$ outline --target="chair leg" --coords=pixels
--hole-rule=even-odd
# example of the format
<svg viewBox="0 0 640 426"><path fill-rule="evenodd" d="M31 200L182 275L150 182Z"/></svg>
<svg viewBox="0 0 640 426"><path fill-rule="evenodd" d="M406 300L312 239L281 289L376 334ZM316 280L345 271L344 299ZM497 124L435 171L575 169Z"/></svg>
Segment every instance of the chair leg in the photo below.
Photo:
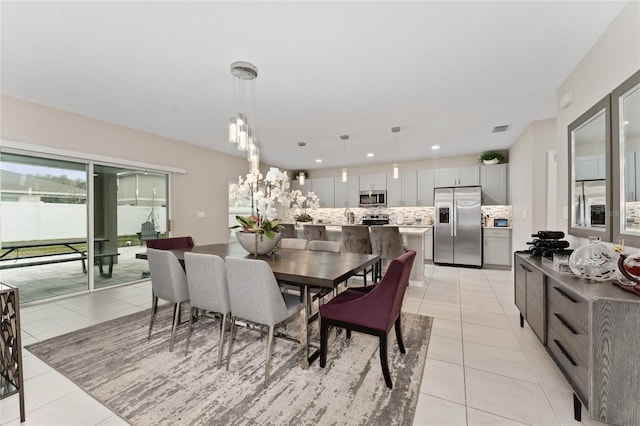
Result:
<svg viewBox="0 0 640 426"><path fill-rule="evenodd" d="M383 372L384 379L386 384L389 389L392 389L392 381L390 375L388 364L387 353L387 335L385 334L380 336L380 357L381 365Z"/></svg>
<svg viewBox="0 0 640 426"><path fill-rule="evenodd" d="M170 346L170 352L172 352L174 344L177 327L179 323L180 319L181 304L180 303L176 303L174 309L175 309L174 314L174 318L171 335Z"/></svg>
<svg viewBox="0 0 640 426"><path fill-rule="evenodd" d="M218 368L221 368L222 357L224 346L229 316L230 316L229 312L222 315L220 327L221 326L219 343L218 364Z"/></svg>
<svg viewBox="0 0 640 426"><path fill-rule="evenodd" d="M230 331L228 347L228 352L226 364L226 369L228 372L230 361L234 337L235 325L235 316L231 316Z"/></svg>
<svg viewBox="0 0 640 426"><path fill-rule="evenodd" d="M158 297L152 296L152 310L150 323L148 336L148 340L150 340L153 325L156 312L157 311Z"/></svg>
<svg viewBox="0 0 640 426"><path fill-rule="evenodd" d="M271 362L272 349L273 345L274 333L275 325L270 325L268 331L268 337L266 354L265 373L265 386L268 385Z"/></svg>
<svg viewBox="0 0 640 426"><path fill-rule="evenodd" d="M320 368L324 368L326 364L327 350L328 333L329 325L326 321L321 318L320 341Z"/></svg>
<svg viewBox="0 0 640 426"><path fill-rule="evenodd" d="M401 330L401 316L399 313L398 317L395 322L395 332L398 345L401 353L404 354L406 353L403 341Z"/></svg>
<svg viewBox="0 0 640 426"><path fill-rule="evenodd" d="M186 337L185 356L187 356L191 333L192 331L192 321L193 317L195 314L195 308L192 306L190 310L188 325L187 335Z"/></svg>
<svg viewBox="0 0 640 426"><path fill-rule="evenodd" d="M346 329L346 338L349 339L351 338L351 329Z"/></svg>

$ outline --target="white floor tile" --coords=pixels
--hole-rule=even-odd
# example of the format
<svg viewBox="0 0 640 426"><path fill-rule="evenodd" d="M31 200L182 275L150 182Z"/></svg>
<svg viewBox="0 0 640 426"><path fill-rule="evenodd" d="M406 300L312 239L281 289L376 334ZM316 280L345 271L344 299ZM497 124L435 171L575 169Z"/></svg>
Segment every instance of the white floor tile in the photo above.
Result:
<svg viewBox="0 0 640 426"><path fill-rule="evenodd" d="M462 322L467 323L511 330L511 327L504 313L485 312L462 308Z"/></svg>
<svg viewBox="0 0 640 426"><path fill-rule="evenodd" d="M465 405L452 402L427 395L421 394L418 401L413 426L464 426L467 424L466 419Z"/></svg>
<svg viewBox="0 0 640 426"><path fill-rule="evenodd" d="M512 420L489 413L472 408L467 407L467 414L468 426L520 426L525 424L518 422Z"/></svg>
<svg viewBox="0 0 640 426"><path fill-rule="evenodd" d="M497 302L492 302L477 300L463 299L461 305L463 310L467 309L471 310L478 311L493 313L498 313L503 314L502 306Z"/></svg>
<svg viewBox="0 0 640 426"><path fill-rule="evenodd" d="M448 338L435 335L431 335L428 348L427 357L433 359L461 365L463 364L463 357L462 342L461 340Z"/></svg>
<svg viewBox="0 0 640 426"><path fill-rule="evenodd" d="M586 409L583 406L581 414L581 421L576 421L574 418L573 403L573 391L564 391L553 388L543 387L543 388L560 422L564 426L604 426L607 424L592 419Z"/></svg>
<svg viewBox="0 0 640 426"><path fill-rule="evenodd" d="M527 381L538 384L537 377L530 366L527 358L523 352L510 350L471 342L464 342L464 363L466 367L470 367L476 369L503 375L514 378Z"/></svg>
<svg viewBox="0 0 640 426"><path fill-rule="evenodd" d="M432 326L432 335L433 335L462 340L462 326L460 321L457 321L440 318L434 318Z"/></svg>
<svg viewBox="0 0 640 426"><path fill-rule="evenodd" d="M450 319L448 320L460 321L460 308L453 306L449 306L438 303L423 301L418 312L419 315L425 315L437 318Z"/></svg>
<svg viewBox="0 0 640 426"><path fill-rule="evenodd" d="M467 401L469 407L495 414L501 417L533 425L541 425L550 426L559 424L547 398L540 385L474 369L466 368L465 370Z"/></svg>
<svg viewBox="0 0 640 426"><path fill-rule="evenodd" d="M465 387L464 370L462 366L427 358L425 365L420 392L426 394L461 404L465 404Z"/></svg>
<svg viewBox="0 0 640 426"><path fill-rule="evenodd" d="M464 323L462 324L463 336L463 340L478 343L515 350L520 350L520 345L514 334L511 330L509 330Z"/></svg>

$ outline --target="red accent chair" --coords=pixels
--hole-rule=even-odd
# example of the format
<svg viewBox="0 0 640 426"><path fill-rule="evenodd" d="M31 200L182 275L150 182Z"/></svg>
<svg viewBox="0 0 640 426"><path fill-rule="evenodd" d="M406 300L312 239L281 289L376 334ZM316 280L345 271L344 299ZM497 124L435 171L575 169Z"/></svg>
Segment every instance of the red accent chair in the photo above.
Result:
<svg viewBox="0 0 640 426"><path fill-rule="evenodd" d="M385 382L388 388L392 389L392 381L389 372L387 354L387 336L392 327L395 326L395 333L400 351L403 355L405 351L401 333L401 309L407 283L416 254L414 250L407 250L404 254L391 261L383 278L373 289L365 293L349 289L339 295L324 305L320 306L321 331L320 367L324 368L326 364L328 330L330 326L345 328L347 338L351 337L352 330L376 336L380 338L380 360Z"/></svg>
<svg viewBox="0 0 640 426"><path fill-rule="evenodd" d="M147 247L155 249L166 250L182 248L194 247L194 242L191 236L184 237L177 237L157 239L151 239L146 241Z"/></svg>

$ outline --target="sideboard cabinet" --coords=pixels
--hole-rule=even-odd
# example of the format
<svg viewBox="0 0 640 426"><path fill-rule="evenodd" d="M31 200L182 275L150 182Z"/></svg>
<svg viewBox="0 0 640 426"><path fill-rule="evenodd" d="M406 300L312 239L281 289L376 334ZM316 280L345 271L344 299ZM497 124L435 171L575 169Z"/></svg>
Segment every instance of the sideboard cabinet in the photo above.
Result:
<svg viewBox="0 0 640 426"><path fill-rule="evenodd" d="M619 425L640 425L640 405L637 400L640 393L640 297L622 290L609 282L597 283L561 273L541 262L540 258L527 253L516 252L514 256L514 278L515 302L521 313L521 327L527 321L573 388L574 392L574 412L576 420L580 420L582 405L586 408L591 416L598 421Z"/></svg>

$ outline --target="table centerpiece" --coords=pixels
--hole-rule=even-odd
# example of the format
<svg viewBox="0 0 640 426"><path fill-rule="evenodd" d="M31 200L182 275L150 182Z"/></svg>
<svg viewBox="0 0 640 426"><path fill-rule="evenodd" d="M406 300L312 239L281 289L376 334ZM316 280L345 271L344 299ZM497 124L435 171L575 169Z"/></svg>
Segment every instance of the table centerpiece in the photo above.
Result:
<svg viewBox="0 0 640 426"><path fill-rule="evenodd" d="M230 200L237 202L247 200L251 201L251 216L235 216L238 224L229 228L234 229L240 228L236 233L237 240L244 249L256 256L271 253L276 249L281 236L280 232L285 228L281 225L282 219L278 218L278 210L275 205L279 203L284 207L290 206L289 181L288 175L277 168L272 167L263 180L261 174L255 173L248 173L245 179L239 176L238 184L232 184L230 188Z"/></svg>

